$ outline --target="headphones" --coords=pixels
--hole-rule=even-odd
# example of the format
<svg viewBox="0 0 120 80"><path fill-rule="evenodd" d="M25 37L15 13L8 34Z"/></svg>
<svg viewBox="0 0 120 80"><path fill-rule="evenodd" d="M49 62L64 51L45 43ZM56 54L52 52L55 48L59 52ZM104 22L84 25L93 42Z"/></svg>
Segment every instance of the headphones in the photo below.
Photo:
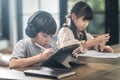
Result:
<svg viewBox="0 0 120 80"><path fill-rule="evenodd" d="M36 27L36 25L35 27L33 23L32 25L32 21L38 16L39 13L40 15L41 11L38 11L34 13L28 20L27 26L25 30L26 35L30 37L30 38L34 38L37 34L38 33Z"/></svg>

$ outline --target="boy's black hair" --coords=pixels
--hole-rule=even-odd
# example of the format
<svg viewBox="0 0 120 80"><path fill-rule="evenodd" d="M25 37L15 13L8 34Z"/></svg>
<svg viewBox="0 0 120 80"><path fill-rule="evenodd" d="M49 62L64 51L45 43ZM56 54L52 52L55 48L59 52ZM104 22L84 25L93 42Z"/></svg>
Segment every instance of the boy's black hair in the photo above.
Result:
<svg viewBox="0 0 120 80"><path fill-rule="evenodd" d="M29 18L28 23L26 30L26 34L31 38L33 38L38 34L36 33L42 32L47 34L54 35L56 31L57 26L55 21L51 14L47 12L43 11L38 11L36 12Z"/></svg>

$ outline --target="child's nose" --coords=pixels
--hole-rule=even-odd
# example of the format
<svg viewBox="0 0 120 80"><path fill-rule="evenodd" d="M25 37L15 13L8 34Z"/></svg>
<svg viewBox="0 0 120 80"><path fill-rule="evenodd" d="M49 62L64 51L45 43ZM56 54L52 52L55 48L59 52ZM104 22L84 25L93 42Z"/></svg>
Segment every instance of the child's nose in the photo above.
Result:
<svg viewBox="0 0 120 80"><path fill-rule="evenodd" d="M49 36L46 38L46 42L49 42L51 40L51 36Z"/></svg>
<svg viewBox="0 0 120 80"><path fill-rule="evenodd" d="M87 21L85 21L84 24L86 26L90 23Z"/></svg>

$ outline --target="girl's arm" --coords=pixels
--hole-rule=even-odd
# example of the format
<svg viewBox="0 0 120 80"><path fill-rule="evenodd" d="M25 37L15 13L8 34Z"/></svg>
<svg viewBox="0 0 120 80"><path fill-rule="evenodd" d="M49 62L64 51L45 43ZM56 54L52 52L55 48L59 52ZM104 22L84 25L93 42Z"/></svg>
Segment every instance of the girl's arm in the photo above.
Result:
<svg viewBox="0 0 120 80"><path fill-rule="evenodd" d="M79 44L79 40L75 39L75 38L72 32L69 28L65 27L61 28L58 34L57 39L57 44L58 48L60 48L71 45L75 44Z"/></svg>

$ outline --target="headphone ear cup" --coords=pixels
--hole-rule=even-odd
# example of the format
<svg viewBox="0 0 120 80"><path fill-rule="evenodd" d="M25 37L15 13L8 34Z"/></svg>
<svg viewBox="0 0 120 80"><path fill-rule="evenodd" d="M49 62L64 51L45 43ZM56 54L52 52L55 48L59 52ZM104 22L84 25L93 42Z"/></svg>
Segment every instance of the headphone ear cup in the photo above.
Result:
<svg viewBox="0 0 120 80"><path fill-rule="evenodd" d="M37 34L37 32L34 26L35 25L29 24L26 29L25 31L26 35L30 37L30 38L34 38Z"/></svg>

